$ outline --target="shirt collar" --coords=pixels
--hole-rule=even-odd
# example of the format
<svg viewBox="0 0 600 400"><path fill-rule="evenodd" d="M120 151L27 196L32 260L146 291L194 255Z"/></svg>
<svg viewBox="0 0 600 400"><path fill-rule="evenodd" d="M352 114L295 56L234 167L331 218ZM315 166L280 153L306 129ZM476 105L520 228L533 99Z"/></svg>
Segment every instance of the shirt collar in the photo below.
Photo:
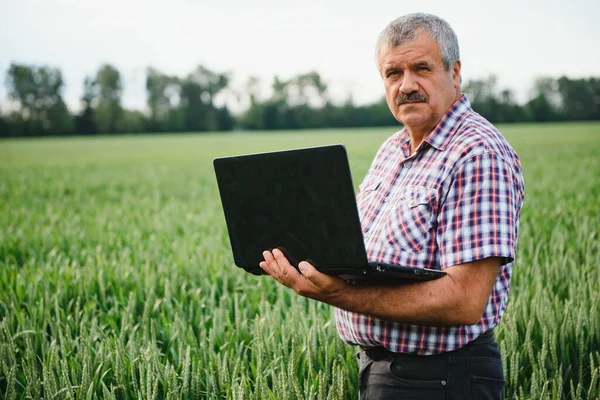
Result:
<svg viewBox="0 0 600 400"><path fill-rule="evenodd" d="M441 151L446 148L460 124L466 115L472 111L471 105L465 94L462 94L460 98L453 104L432 131L423 141L435 148ZM405 154L410 154L410 136L407 129L405 128L395 134L393 140L395 144L403 150Z"/></svg>

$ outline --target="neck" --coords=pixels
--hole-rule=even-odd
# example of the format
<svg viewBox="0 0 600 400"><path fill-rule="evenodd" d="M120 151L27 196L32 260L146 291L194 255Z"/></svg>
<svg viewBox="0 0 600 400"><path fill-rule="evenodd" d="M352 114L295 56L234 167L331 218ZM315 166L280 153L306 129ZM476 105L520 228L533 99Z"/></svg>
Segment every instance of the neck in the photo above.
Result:
<svg viewBox="0 0 600 400"><path fill-rule="evenodd" d="M433 129L436 125L432 126L427 125L422 127L411 127L405 126L408 132L410 137L411 147L411 154L413 154L424 139Z"/></svg>
<svg viewBox="0 0 600 400"><path fill-rule="evenodd" d="M430 134L440 121L443 117L443 115L437 119L435 123L426 122L421 125L413 126L405 126L410 136L411 146L411 154L413 154L422 142L426 136ZM448 106L448 111L447 109L446 114L451 107L455 103L461 98L462 94L459 86L455 91L455 97L452 104Z"/></svg>

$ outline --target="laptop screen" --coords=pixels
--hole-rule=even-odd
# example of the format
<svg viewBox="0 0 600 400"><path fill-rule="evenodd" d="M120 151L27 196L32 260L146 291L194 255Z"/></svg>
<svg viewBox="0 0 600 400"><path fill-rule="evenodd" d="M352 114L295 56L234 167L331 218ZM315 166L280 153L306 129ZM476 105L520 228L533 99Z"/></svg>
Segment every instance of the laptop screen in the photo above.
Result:
<svg viewBox="0 0 600 400"><path fill-rule="evenodd" d="M221 158L215 160L214 164L235 263L239 267L258 274L263 272L257 264L263 260L262 251L275 248L282 249L295 267L300 261L308 260L319 269L327 273L364 266L367 262L346 149L341 145L327 146Z"/></svg>

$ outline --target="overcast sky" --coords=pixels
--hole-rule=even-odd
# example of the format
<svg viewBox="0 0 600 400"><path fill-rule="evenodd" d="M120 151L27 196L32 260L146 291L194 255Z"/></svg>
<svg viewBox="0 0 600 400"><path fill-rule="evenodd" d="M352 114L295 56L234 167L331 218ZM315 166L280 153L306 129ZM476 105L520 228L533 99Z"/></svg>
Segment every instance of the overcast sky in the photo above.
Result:
<svg viewBox="0 0 600 400"><path fill-rule="evenodd" d="M71 108L78 107L84 76L94 74L102 63L111 63L119 69L124 80L124 103L126 107L142 109L145 105L144 70L150 65L165 73L184 76L200 63L217 72L231 71L235 86L241 88L249 75L256 75L269 84L274 75L286 79L296 74L316 70L321 74L334 97L341 101L351 92L357 103L372 102L384 94L374 61L374 47L377 36L389 21L405 13L421 11L440 15L452 25L459 37L464 80L497 74L499 86L512 88L523 101L536 76L554 76L586 77L600 75L600 0L559 1L555 0L455 1L388 1L308 0L289 2L281 0L228 1L176 0L0 0L0 98L6 97L5 74L11 62L60 67L66 82L64 97Z"/></svg>

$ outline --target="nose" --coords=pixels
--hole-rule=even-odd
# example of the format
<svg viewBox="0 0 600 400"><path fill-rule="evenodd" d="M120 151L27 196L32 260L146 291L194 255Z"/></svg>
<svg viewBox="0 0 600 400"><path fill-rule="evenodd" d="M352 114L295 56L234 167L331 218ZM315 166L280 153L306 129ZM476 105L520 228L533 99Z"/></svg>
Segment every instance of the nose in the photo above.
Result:
<svg viewBox="0 0 600 400"><path fill-rule="evenodd" d="M404 74L400 88L400 91L404 94L408 94L413 92L418 91L418 85L416 80L412 73L408 72Z"/></svg>

